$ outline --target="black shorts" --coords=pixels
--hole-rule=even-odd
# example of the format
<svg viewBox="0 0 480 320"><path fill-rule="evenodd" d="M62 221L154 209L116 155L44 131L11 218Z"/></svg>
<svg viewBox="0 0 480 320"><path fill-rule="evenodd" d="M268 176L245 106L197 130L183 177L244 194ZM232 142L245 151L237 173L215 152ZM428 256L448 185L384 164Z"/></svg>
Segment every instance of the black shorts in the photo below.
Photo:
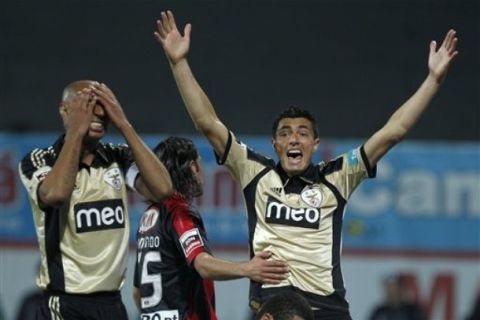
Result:
<svg viewBox="0 0 480 320"><path fill-rule="evenodd" d="M43 296L42 302L36 314L36 320L83 320L88 319L117 320L128 320L128 316L119 292L104 292L88 294L71 294L52 292L45 292Z"/></svg>
<svg viewBox="0 0 480 320"><path fill-rule="evenodd" d="M352 320L352 319L348 312L342 312L330 310L322 309L320 310L314 310L314 319L317 320Z"/></svg>

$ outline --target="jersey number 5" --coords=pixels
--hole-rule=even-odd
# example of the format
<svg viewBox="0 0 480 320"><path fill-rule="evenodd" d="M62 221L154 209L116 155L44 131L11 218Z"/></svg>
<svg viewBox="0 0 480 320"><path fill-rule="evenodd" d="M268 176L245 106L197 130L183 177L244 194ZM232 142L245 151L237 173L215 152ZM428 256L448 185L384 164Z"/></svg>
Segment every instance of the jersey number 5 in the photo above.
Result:
<svg viewBox="0 0 480 320"><path fill-rule="evenodd" d="M162 299L162 279L161 274L148 274L148 264L151 262L160 262L161 260L160 252L156 251L148 251L144 256L142 267L141 278L141 285L148 284L152 284L153 292L150 296L141 298L141 305L142 309L145 308L152 307L160 303ZM141 262L141 253L137 259Z"/></svg>

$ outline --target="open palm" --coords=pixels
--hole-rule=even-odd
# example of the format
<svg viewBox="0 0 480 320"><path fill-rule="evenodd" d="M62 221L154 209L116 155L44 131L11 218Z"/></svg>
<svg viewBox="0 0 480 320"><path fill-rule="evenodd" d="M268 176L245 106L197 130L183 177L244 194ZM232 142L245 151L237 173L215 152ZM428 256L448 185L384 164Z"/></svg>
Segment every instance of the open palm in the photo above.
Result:
<svg viewBox="0 0 480 320"><path fill-rule="evenodd" d="M456 34L456 30L449 30L443 41L442 45L436 50L437 43L433 40L430 44L430 50L428 64L430 72L437 80L437 82L441 82L444 78L447 72L449 65L452 60L458 53L456 50L457 41Z"/></svg>
<svg viewBox="0 0 480 320"><path fill-rule="evenodd" d="M161 20L157 20L157 31L154 33L157 39L161 44L167 56L171 63L175 64L180 60L185 57L189 50L190 40L191 25L189 24L186 25L184 31L184 36L181 35L176 25L174 17L171 11L161 12Z"/></svg>

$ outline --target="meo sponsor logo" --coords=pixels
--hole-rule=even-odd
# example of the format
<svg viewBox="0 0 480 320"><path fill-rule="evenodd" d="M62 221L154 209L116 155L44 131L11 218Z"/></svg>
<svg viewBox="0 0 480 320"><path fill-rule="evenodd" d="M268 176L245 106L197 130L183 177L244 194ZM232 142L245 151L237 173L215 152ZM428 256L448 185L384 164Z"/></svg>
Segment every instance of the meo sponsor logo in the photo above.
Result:
<svg viewBox="0 0 480 320"><path fill-rule="evenodd" d="M120 199L115 199L111 200L106 200L91 202L79 203L74 206L74 214L77 233L81 233L102 230L124 228L125 224L125 218L123 201Z"/></svg>
<svg viewBox="0 0 480 320"><path fill-rule="evenodd" d="M198 229L199 228L196 228L183 233L179 240L182 246L182 248L186 257L187 257L191 254L193 250L204 245Z"/></svg>
<svg viewBox="0 0 480 320"><path fill-rule="evenodd" d="M267 203L265 219L267 223L272 224L279 224L297 227L307 228L314 229L318 229L320 222L320 213L319 209L310 207L304 208L292 208L284 204L285 203L278 202L273 198L269 196Z"/></svg>
<svg viewBox="0 0 480 320"><path fill-rule="evenodd" d="M179 315L178 310L165 310L163 311L159 311L147 314L142 312L140 320L179 320Z"/></svg>

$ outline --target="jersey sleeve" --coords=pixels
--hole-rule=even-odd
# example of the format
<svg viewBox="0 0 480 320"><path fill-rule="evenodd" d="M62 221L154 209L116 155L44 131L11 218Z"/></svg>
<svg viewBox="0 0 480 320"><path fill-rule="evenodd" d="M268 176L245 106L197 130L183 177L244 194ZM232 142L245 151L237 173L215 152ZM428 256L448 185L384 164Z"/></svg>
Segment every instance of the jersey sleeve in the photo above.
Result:
<svg viewBox="0 0 480 320"><path fill-rule="evenodd" d="M135 187L135 182L140 173L137 165L134 161L128 169L127 170L126 175L125 179L126 177L127 186L131 189L137 192L136 188Z"/></svg>
<svg viewBox="0 0 480 320"><path fill-rule="evenodd" d="M364 179L376 177L376 167L371 167L364 151L363 145L362 145L343 154L339 157L331 161L324 166L322 170L324 171L326 179L335 186L344 198L348 200L353 192Z"/></svg>
<svg viewBox="0 0 480 320"><path fill-rule="evenodd" d="M192 264L196 257L203 252L211 253L209 248L208 248L206 236L202 223L190 213L190 209L187 205L183 205L177 207L172 220L174 234L174 238L179 249L183 254L188 263Z"/></svg>
<svg viewBox="0 0 480 320"><path fill-rule="evenodd" d="M242 188L245 188L253 179L260 172L267 167L274 167L275 165L274 161L257 153L235 138L232 132L229 132L229 136L224 155L220 158L217 154L217 163L226 166L235 181L239 183Z"/></svg>
<svg viewBox="0 0 480 320"><path fill-rule="evenodd" d="M135 184L136 178L140 175L139 170L135 161L133 155L129 146L125 144L116 144L118 145L111 144L106 145L114 155L116 161L119 165L124 175L125 180L129 188L136 191Z"/></svg>
<svg viewBox="0 0 480 320"><path fill-rule="evenodd" d="M19 173L22 183L26 189L28 193L30 199L35 205L40 206L38 196L38 189L42 181L46 178L48 174L52 169L54 161L48 151L43 149L35 149L24 157L19 164Z"/></svg>
<svg viewBox="0 0 480 320"><path fill-rule="evenodd" d="M141 287L140 286L140 281L139 266L138 268L139 262L139 257L141 253L138 249L136 252L136 262L134 265L133 282L133 286L137 288Z"/></svg>

